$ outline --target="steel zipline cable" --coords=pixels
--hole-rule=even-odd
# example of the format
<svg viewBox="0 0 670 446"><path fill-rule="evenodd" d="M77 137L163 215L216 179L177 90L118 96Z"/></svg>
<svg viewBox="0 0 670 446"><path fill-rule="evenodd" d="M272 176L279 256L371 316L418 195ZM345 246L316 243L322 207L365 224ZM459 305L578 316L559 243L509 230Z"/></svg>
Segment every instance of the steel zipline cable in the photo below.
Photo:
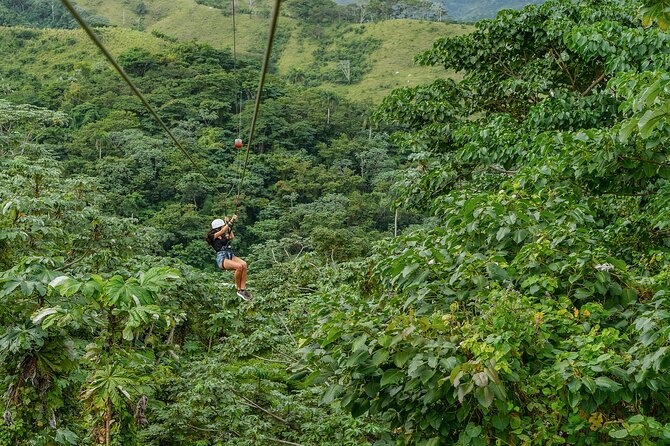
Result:
<svg viewBox="0 0 670 446"><path fill-rule="evenodd" d="M207 180L208 176L202 171L188 151L184 148L147 100L140 90L136 86L91 28L85 21L69 0L60 0L87 35L100 50L137 97L138 97L145 107L156 120L174 143L184 154L196 170ZM247 169L250 152L260 108L261 98L268 68L280 10L281 0L275 0L267 43L265 50L253 114L242 172L237 192L236 207L239 200ZM234 53L236 53L236 37L234 33ZM236 54L234 64L237 65Z"/></svg>
<svg viewBox="0 0 670 446"><path fill-rule="evenodd" d="M233 70L235 74L238 74L238 81L239 77L237 66L237 36L236 15L236 11L235 2L238 0L231 0L232 16L232 25L233 45L232 50L233 62ZM237 103L236 107L236 111L238 114L238 133L237 137L239 138L241 134L242 120L241 116L242 108L242 86L240 80L240 90L239 99L236 98Z"/></svg>
<svg viewBox="0 0 670 446"><path fill-rule="evenodd" d="M62 4L64 5L93 42L101 51L130 88L169 136L174 143L187 158L198 172L206 179L208 178L196 163L190 154L179 142L171 131L128 76L125 71L106 48L92 29L85 21L69 0L61 0Z"/></svg>

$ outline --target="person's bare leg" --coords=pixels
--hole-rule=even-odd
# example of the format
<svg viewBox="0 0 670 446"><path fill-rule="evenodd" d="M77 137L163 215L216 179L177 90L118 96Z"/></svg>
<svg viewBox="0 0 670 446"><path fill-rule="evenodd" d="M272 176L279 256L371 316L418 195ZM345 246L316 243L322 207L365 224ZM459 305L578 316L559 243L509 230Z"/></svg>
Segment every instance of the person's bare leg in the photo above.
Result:
<svg viewBox="0 0 670 446"><path fill-rule="evenodd" d="M233 260L241 266L240 270L241 272L240 284L241 288L239 289L245 290L246 288L246 283L247 277L248 267L247 263L243 260L237 257L233 257Z"/></svg>
<svg viewBox="0 0 670 446"><path fill-rule="evenodd" d="M245 262L241 262L241 266L239 270L240 274L240 285L242 290L245 290L246 288L247 270L248 272L247 266Z"/></svg>
<svg viewBox="0 0 670 446"><path fill-rule="evenodd" d="M239 268L235 270L234 276L236 281L236 285L238 290L243 290L244 288L243 276L244 277L242 270Z"/></svg>
<svg viewBox="0 0 670 446"><path fill-rule="evenodd" d="M240 285L242 290L245 290L246 288L247 268L245 267L240 271L241 273Z"/></svg>
<svg viewBox="0 0 670 446"><path fill-rule="evenodd" d="M237 289L239 290L244 289L242 281L243 276L242 267L243 265L239 262L234 260L224 259L224 268L227 270L235 270L234 275Z"/></svg>

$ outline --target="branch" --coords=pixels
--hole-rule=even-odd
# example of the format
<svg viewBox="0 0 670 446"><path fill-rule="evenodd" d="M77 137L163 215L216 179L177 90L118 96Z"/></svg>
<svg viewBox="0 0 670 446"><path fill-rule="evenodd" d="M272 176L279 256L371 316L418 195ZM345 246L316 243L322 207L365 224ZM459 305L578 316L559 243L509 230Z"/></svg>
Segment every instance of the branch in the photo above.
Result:
<svg viewBox="0 0 670 446"><path fill-rule="evenodd" d="M519 79L519 76L512 70L507 66L504 65L500 59L498 60L501 62L500 67L501 71L508 76L515 79Z"/></svg>
<svg viewBox="0 0 670 446"><path fill-rule="evenodd" d="M278 421L279 421L289 426L291 426L289 422L286 420L273 413L254 403L249 400L244 399L244 397L240 397L243 398L242 404L246 405L252 408L257 409L265 413Z"/></svg>
<svg viewBox="0 0 670 446"><path fill-rule="evenodd" d="M223 433L231 434L235 435L237 437L241 437L240 433L236 432L238 431L232 430L222 431L218 429L209 429L197 427L190 424L186 424L187 427L191 429L203 432L214 433L218 433L219 438L223 437Z"/></svg>
<svg viewBox="0 0 670 446"><path fill-rule="evenodd" d="M605 79L605 73L603 69L603 72L598 78L594 80L590 86L581 94L582 97L586 96L591 90Z"/></svg>
<svg viewBox="0 0 670 446"><path fill-rule="evenodd" d="M295 446L303 446L303 445L296 443L283 440L277 439L271 437L267 437L267 435L265 438L270 441L273 441L278 443L290 445Z"/></svg>
<svg viewBox="0 0 670 446"><path fill-rule="evenodd" d="M573 90L576 89L576 83L575 78L571 72L569 70L566 64L562 61L558 52L555 48L552 47L552 51L554 58L557 63L566 74L570 80Z"/></svg>
<svg viewBox="0 0 670 446"><path fill-rule="evenodd" d="M295 358L273 347L271 347L274 352L279 355L284 357L292 363L294 364L298 362L298 359ZM308 370L313 371L311 368L307 367L306 367Z"/></svg>
<svg viewBox="0 0 670 446"><path fill-rule="evenodd" d="M55 269L55 271L61 271L72 266L77 263L81 261L87 256L91 254L92 250L86 250L80 257L60 267Z"/></svg>
<svg viewBox="0 0 670 446"><path fill-rule="evenodd" d="M300 430L287 420L277 415L262 407L253 401L238 393L235 390L231 389L232 392L241 399L243 400L242 403L252 408L259 410L275 419L275 420L279 421L296 430Z"/></svg>
<svg viewBox="0 0 670 446"><path fill-rule="evenodd" d="M298 254L296 254L294 259L293 262L294 264L300 257L300 256L305 249L305 245L302 245L300 250Z"/></svg>
<svg viewBox="0 0 670 446"><path fill-rule="evenodd" d="M176 326L174 324L168 336L167 343L167 345L172 345L172 343L174 339L174 334Z"/></svg>
<svg viewBox="0 0 670 446"><path fill-rule="evenodd" d="M186 424L186 426L190 428L198 431L216 433L221 431L214 429L209 429L201 428L194 426L190 424Z"/></svg>
<svg viewBox="0 0 670 446"><path fill-rule="evenodd" d="M506 175L512 176L516 174L517 172L515 171L507 170L501 167L495 165L491 165L487 168L496 172L502 173Z"/></svg>
<svg viewBox="0 0 670 446"><path fill-rule="evenodd" d="M655 195L658 193L654 191L650 191L648 192L632 194L624 194L615 192L611 192L599 194L602 196L610 195L624 197L643 197L648 196Z"/></svg>
<svg viewBox="0 0 670 446"><path fill-rule="evenodd" d="M269 362L274 363L286 364L291 365L289 362L280 360L275 360L258 356L254 354L251 354L253 357L261 360Z"/></svg>
<svg viewBox="0 0 670 446"><path fill-rule="evenodd" d="M666 230L653 230L651 231L652 235L652 237L666 237L670 236L670 229Z"/></svg>
<svg viewBox="0 0 670 446"><path fill-rule="evenodd" d="M292 340L295 345L297 345L297 342L295 338L285 323L282 317L278 315L277 316L280 320L282 323L282 324Z"/></svg>
<svg viewBox="0 0 670 446"><path fill-rule="evenodd" d="M641 158L637 157L619 156L620 159L627 160L631 160L640 162L645 163L662 166L666 167L670 167L670 163L664 162L660 162Z"/></svg>

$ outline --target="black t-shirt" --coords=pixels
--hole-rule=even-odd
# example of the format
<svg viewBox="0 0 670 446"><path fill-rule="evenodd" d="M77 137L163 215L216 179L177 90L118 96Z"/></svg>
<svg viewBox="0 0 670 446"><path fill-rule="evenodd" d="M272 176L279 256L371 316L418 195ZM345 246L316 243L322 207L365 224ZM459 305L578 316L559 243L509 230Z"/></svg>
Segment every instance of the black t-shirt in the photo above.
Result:
<svg viewBox="0 0 670 446"><path fill-rule="evenodd" d="M229 247L231 241L226 238L226 234L217 239L213 239L214 235L218 232L216 229L212 229L207 236L209 243L216 252L218 252Z"/></svg>

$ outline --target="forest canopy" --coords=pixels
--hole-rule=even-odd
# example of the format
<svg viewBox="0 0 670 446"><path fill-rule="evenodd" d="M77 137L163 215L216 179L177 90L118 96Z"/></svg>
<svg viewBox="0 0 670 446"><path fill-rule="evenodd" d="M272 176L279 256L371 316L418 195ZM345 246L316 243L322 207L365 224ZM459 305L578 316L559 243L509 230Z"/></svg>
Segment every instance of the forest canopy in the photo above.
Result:
<svg viewBox="0 0 670 446"><path fill-rule="evenodd" d="M15 56L0 65L0 410L0 445L217 445L282 444L305 445L670 445L670 302L670 158L668 150L670 64L665 1L553 0L478 22L472 34L443 37L415 61L459 72L463 79L440 78L420 87L396 89L377 107L272 74L269 80L242 194L235 200L245 154L231 144L251 117L259 61L199 43L146 34L145 44L126 46L117 58L200 165L202 174L167 139L151 117L106 64L70 56L77 42L70 31L15 27L1 29L0 47ZM253 302L238 300L229 274L218 270L204 236L212 219L235 212L240 216L234 249L249 262ZM100 28L103 41L123 39L115 29ZM299 14L310 4L287 1L288 14ZM34 45L56 67L34 63Z"/></svg>

